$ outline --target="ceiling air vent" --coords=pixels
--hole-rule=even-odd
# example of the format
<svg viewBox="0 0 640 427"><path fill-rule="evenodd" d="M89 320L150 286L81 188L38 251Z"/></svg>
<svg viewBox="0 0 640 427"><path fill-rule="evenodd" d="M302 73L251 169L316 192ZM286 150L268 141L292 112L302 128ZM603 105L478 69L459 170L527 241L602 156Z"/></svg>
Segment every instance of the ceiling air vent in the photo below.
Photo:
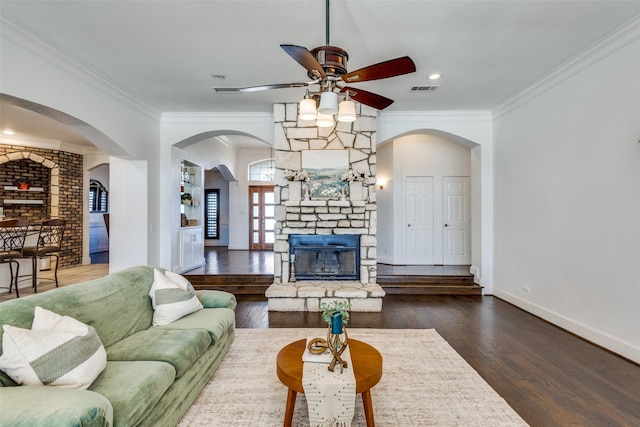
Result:
<svg viewBox="0 0 640 427"><path fill-rule="evenodd" d="M235 87L215 87L214 90L219 93L234 93L239 92L239 88Z"/></svg>
<svg viewBox="0 0 640 427"><path fill-rule="evenodd" d="M417 92L434 91L440 86L438 85L419 85L417 86L412 86L411 91Z"/></svg>

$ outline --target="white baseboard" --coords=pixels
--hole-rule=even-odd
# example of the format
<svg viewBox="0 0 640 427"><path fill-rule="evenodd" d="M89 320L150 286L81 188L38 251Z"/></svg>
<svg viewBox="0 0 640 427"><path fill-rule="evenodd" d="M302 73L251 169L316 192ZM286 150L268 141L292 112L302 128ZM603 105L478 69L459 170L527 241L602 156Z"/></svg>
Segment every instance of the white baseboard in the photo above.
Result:
<svg viewBox="0 0 640 427"><path fill-rule="evenodd" d="M610 334L592 327L536 304L509 293L493 288L493 295L570 332L575 334L584 339L635 362L640 364L640 347L632 343L623 340Z"/></svg>
<svg viewBox="0 0 640 427"><path fill-rule="evenodd" d="M393 258L391 257L384 257L378 256L376 262L378 263L389 264L393 264Z"/></svg>

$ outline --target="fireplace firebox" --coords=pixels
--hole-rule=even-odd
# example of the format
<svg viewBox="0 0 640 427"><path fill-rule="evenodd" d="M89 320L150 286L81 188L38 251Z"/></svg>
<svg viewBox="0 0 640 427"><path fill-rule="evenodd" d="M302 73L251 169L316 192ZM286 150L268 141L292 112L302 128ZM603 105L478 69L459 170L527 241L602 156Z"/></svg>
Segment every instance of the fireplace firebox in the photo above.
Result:
<svg viewBox="0 0 640 427"><path fill-rule="evenodd" d="M295 276L297 280L360 280L360 235L289 235L291 261L295 264Z"/></svg>

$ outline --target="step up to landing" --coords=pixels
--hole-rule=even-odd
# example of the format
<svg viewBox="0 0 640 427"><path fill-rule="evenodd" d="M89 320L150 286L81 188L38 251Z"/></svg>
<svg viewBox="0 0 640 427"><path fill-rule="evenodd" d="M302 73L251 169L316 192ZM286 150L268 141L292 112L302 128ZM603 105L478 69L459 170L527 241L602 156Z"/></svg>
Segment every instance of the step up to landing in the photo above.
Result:
<svg viewBox="0 0 640 427"><path fill-rule="evenodd" d="M185 276L192 284L196 290L201 289L221 290L240 295L264 295L266 291L273 282L273 275L265 274L241 274L219 275L209 275L193 274L191 275L187 273Z"/></svg>
<svg viewBox="0 0 640 427"><path fill-rule="evenodd" d="M379 275L376 280L383 288L387 294L439 295L482 295L482 291L483 287L474 283L472 275L437 275L423 276L401 275Z"/></svg>
<svg viewBox="0 0 640 427"><path fill-rule="evenodd" d="M377 284L381 290L387 294L428 295L482 295L482 287L473 283L473 276L422 276L400 275L378 275ZM195 289L207 289L222 290L241 295L266 295L267 290L275 283L273 275L240 274L224 275L188 274L184 274L191 282ZM318 290L305 290L304 282L297 282L295 293L302 286L302 293L309 292L317 294ZM324 297L334 297L334 293L329 293L325 290ZM285 294L293 292L293 289L284 289ZM368 302L365 304L378 304L378 302ZM285 304L289 303L282 302L270 304ZM290 304L301 304L300 302ZM311 305L315 304L312 300Z"/></svg>

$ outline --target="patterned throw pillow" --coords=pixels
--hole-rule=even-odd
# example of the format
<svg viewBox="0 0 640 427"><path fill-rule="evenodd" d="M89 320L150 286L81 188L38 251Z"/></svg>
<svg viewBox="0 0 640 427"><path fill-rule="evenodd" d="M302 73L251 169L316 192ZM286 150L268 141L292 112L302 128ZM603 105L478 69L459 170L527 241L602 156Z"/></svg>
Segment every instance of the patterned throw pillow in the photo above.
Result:
<svg viewBox="0 0 640 427"><path fill-rule="evenodd" d="M154 311L153 318L153 325L156 326L169 324L178 319L203 308L199 300L191 283L184 277L168 271L164 275L159 271L154 269L154 282L149 293Z"/></svg>
<svg viewBox="0 0 640 427"><path fill-rule="evenodd" d="M87 389L105 368L107 359L104 347L94 328L67 316L62 316L36 306L31 330L3 324L3 353L0 357L0 368L16 382L21 385L45 385L81 389Z"/></svg>

